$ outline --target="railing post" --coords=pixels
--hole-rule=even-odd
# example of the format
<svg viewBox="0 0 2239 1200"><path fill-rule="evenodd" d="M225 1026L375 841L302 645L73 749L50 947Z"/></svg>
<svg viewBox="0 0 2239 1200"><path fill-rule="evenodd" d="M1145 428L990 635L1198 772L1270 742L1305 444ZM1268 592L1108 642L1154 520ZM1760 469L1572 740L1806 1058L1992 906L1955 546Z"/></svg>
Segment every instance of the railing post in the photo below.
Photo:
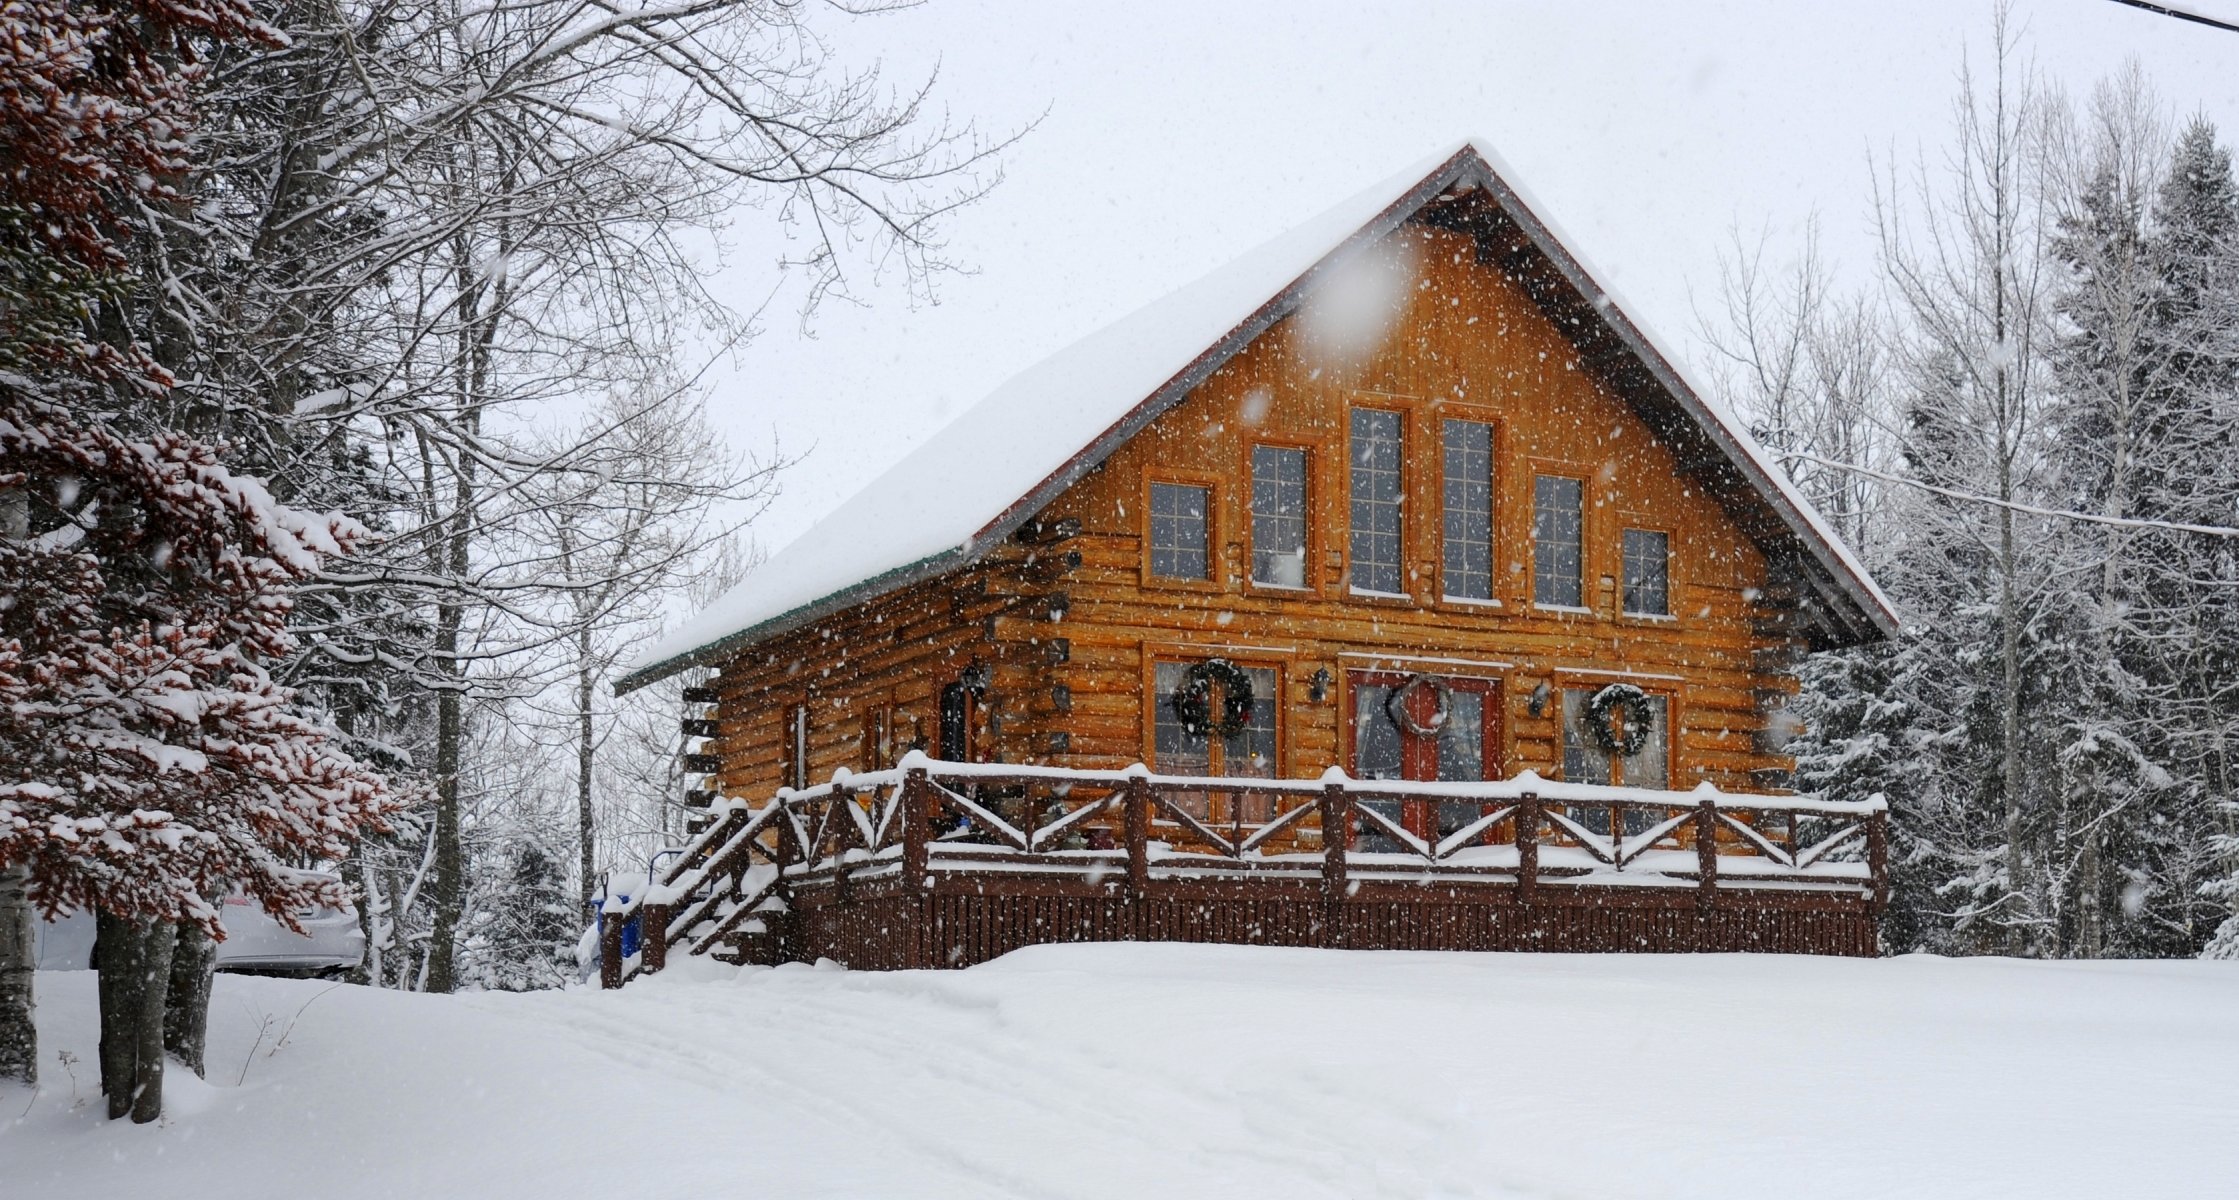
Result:
<svg viewBox="0 0 2239 1200"><path fill-rule="evenodd" d="M926 769L914 765L905 772L901 796L903 831L903 876L906 887L913 892L922 892L929 886L929 858L931 790Z"/></svg>
<svg viewBox="0 0 2239 1200"><path fill-rule="evenodd" d="M1889 898L1887 809L1883 808L1869 815L1866 833L1868 864L1872 887L1874 910L1878 912L1885 908Z"/></svg>
<svg viewBox="0 0 2239 1200"><path fill-rule="evenodd" d="M671 906L664 904L657 905L648 903L640 907L641 941L641 974L655 973L665 968L668 945L668 927L671 917Z"/></svg>
<svg viewBox="0 0 2239 1200"><path fill-rule="evenodd" d="M1323 858L1322 884L1323 888L1325 944L1340 947L1345 944L1344 904L1349 891L1348 859L1353 799L1345 785L1345 778L1335 767L1324 778L1324 787L1319 800Z"/></svg>
<svg viewBox="0 0 2239 1200"><path fill-rule="evenodd" d="M1717 852L1717 806L1715 800L1707 798L1700 800L1697 811L1695 836L1699 878L1697 904L1700 909L1709 910L1713 905L1718 881Z"/></svg>
<svg viewBox="0 0 2239 1200"><path fill-rule="evenodd" d="M622 933L626 918L618 914L605 912L603 899L598 917L600 954L600 985L602 989L611 990L622 986L623 957L622 952Z"/></svg>
<svg viewBox="0 0 2239 1200"><path fill-rule="evenodd" d="M1149 882L1148 845L1151 820L1151 797L1148 779L1136 774L1127 781L1124 803L1124 835L1127 857L1127 882L1130 898L1140 901L1147 893Z"/></svg>
<svg viewBox="0 0 2239 1200"><path fill-rule="evenodd" d="M1520 904L1529 905L1535 901L1538 881L1539 828L1541 823L1541 802L1537 793L1525 792L1521 798L1515 820L1516 840L1518 851L1518 896Z"/></svg>

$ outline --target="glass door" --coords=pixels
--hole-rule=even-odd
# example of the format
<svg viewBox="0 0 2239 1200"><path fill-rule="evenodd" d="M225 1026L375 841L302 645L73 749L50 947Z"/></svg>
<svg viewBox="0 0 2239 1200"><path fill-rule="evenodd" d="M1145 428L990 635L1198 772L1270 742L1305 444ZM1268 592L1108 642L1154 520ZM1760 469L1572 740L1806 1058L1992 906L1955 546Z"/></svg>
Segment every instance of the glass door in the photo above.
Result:
<svg viewBox="0 0 2239 1200"><path fill-rule="evenodd" d="M1498 679L1363 672L1352 673L1354 778L1371 780L1472 781L1497 778L1498 742L1496 726ZM1469 801L1365 800L1360 803L1378 811L1424 841L1435 844L1482 815L1483 805ZM1376 826L1362 828L1354 845L1364 851L1398 851L1400 847Z"/></svg>

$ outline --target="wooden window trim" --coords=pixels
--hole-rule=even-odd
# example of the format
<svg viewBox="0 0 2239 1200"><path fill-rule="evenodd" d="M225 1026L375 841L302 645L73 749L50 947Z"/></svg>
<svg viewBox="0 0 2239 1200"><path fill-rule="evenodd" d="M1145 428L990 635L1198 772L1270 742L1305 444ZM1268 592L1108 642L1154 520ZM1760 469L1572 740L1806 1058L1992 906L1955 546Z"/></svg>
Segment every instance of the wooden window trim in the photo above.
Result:
<svg viewBox="0 0 2239 1200"><path fill-rule="evenodd" d="M1138 490L1139 517L1135 525L1140 543L1139 576L1143 588L1209 593L1226 591L1227 555L1224 516L1227 507L1223 493L1224 478L1217 472L1162 469L1145 472ZM1159 484L1205 488L1208 496L1206 519L1208 577L1202 581L1160 576L1152 568L1152 488Z"/></svg>
<svg viewBox="0 0 2239 1200"><path fill-rule="evenodd" d="M1516 557L1523 567L1522 603L1532 612L1568 620L1597 619L1603 615L1592 605L1601 557L1597 552L1597 493L1595 471L1590 465L1564 460L1533 456L1519 460L1522 552ZM1537 601L1537 590L1536 481L1542 475L1575 479L1580 482L1580 579L1582 604L1578 607L1546 604Z"/></svg>
<svg viewBox="0 0 2239 1200"><path fill-rule="evenodd" d="M1275 674L1275 715L1274 778L1286 778L1290 754L1288 693L1293 655L1284 651L1246 648L1211 648L1198 643L1144 642L1141 654L1138 695L1143 697L1140 725L1139 761L1155 770L1157 706L1162 702L1156 690L1156 668L1160 662L1193 662L1220 657L1241 667L1272 669Z"/></svg>
<svg viewBox="0 0 2239 1200"><path fill-rule="evenodd" d="M1280 599L1321 598L1326 593L1321 557L1327 544L1324 527L1328 510L1322 467L1327 444L1308 438L1255 436L1243 439L1238 475L1244 495L1238 526L1244 555L1241 574L1242 589L1246 594ZM1306 457L1305 586L1293 588L1261 583L1254 578L1252 529L1253 451L1260 447L1302 451Z"/></svg>
<svg viewBox="0 0 2239 1200"><path fill-rule="evenodd" d="M1418 571L1410 569L1418 554L1414 536L1420 523L1420 499L1417 486L1425 472L1411 469L1411 458L1422 439L1415 415L1421 404L1412 398L1369 392L1348 397L1343 406L1340 440L1343 449L1339 470L1344 484L1335 517L1342 527L1339 593L1350 602L1372 606L1410 608L1420 607ZM1392 413L1400 418L1401 441L1399 463L1400 528L1398 534L1398 566L1405 591L1393 593L1362 591L1353 584L1352 531L1354 448L1353 413L1360 408Z"/></svg>
<svg viewBox="0 0 2239 1200"><path fill-rule="evenodd" d="M1617 564L1616 617L1619 623L1634 627L1660 629L1684 628L1687 623L1682 618L1681 534L1677 522L1669 517L1653 517L1644 513L1627 511L1618 514L1615 554ZM1666 537L1666 601L1669 611L1662 615L1630 612L1625 609L1623 542L1624 533L1630 530L1660 533Z"/></svg>
<svg viewBox="0 0 2239 1200"><path fill-rule="evenodd" d="M1554 775L1562 775L1563 736L1560 694L1566 690L1591 692L1616 683L1630 684L1649 694L1666 700L1665 745L1668 781L1671 790L1684 791L1693 786L1688 772L1683 767L1679 732L1682 726L1687 685L1684 681L1557 669L1553 674L1551 706L1555 725L1555 748Z"/></svg>
<svg viewBox="0 0 2239 1200"><path fill-rule="evenodd" d="M1427 406L1435 451L1433 497L1439 518L1431 552L1432 584L1430 607L1441 612L1468 615L1497 613L1510 607L1504 594L1503 547L1509 545L1512 532L1507 527L1510 503L1506 496L1509 472L1508 422L1495 410L1446 401ZM1493 483L1490 502L1489 527L1491 542L1491 598L1483 599L1450 597L1445 581L1444 504L1446 487L1444 429L1445 420L1471 421L1489 426Z"/></svg>

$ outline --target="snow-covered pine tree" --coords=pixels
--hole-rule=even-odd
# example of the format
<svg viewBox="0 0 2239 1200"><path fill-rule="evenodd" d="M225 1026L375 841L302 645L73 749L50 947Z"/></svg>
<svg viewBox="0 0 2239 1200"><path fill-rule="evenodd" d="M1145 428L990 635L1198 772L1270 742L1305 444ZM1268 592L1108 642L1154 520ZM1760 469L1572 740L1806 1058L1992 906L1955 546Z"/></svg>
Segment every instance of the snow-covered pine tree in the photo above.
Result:
<svg viewBox="0 0 2239 1200"><path fill-rule="evenodd" d="M0 859L29 866L29 899L48 913L77 909L103 914L103 1082L112 1115L151 1119L160 1111L162 1028L174 925L191 922L222 937L214 895L229 885L242 889L285 924L308 905L346 903L339 886L292 869L293 862L344 857L356 832L378 825L394 802L385 780L331 746L331 730L301 713L265 667L291 652L286 587L316 571L320 558L345 553L362 532L345 518L305 514L274 504L259 484L227 471L208 447L172 434L138 442L76 423L51 405L0 405L0 482L23 499L21 535L0 541L0 576L10 597L0 619Z"/></svg>
<svg viewBox="0 0 2239 1200"><path fill-rule="evenodd" d="M505 862L493 874L504 880L501 890L484 907L471 935L473 967L469 977L484 988L513 991L537 990L564 986L573 975L575 946L584 923L583 909L573 899L563 860L532 841L524 841L499 855Z"/></svg>

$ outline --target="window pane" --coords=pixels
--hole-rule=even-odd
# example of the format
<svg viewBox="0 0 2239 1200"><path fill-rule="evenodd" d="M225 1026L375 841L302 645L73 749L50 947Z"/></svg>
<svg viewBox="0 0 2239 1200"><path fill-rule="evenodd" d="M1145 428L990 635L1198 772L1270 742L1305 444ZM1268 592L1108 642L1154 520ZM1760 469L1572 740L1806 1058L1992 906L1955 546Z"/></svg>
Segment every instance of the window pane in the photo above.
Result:
<svg viewBox="0 0 2239 1200"><path fill-rule="evenodd" d="M1562 693L1562 714L1563 780L1570 782L1605 784L1612 782L1610 758L1586 727L1585 713L1591 692L1567 690ZM1604 806L1573 806L1567 810L1571 819L1593 831L1604 834L1609 832L1609 810Z"/></svg>
<svg viewBox="0 0 2239 1200"><path fill-rule="evenodd" d="M1151 486L1151 562L1153 575L1169 578L1201 580L1210 578L1208 550L1207 515L1210 499L1209 489L1205 487L1155 483Z"/></svg>
<svg viewBox="0 0 2239 1200"><path fill-rule="evenodd" d="M1451 693L1447 720L1438 733L1438 778L1443 781L1478 781L1486 778L1484 755L1484 693L1456 690ZM1477 802L1444 800L1438 804L1438 837L1444 839L1483 815L1484 806Z"/></svg>
<svg viewBox="0 0 2239 1200"><path fill-rule="evenodd" d="M1210 739L1204 732L1191 733L1183 726L1174 713L1172 700L1175 692L1185 681L1188 664L1160 662L1155 666L1155 688L1154 749L1156 770L1164 774L1201 775L1210 773Z"/></svg>
<svg viewBox="0 0 2239 1200"><path fill-rule="evenodd" d="M1668 697L1649 696L1651 714L1650 734L1641 751L1620 761L1622 781L1626 786L1668 790L1670 786L1668 763ZM1653 810L1627 810L1625 825L1627 837L1641 835L1671 815Z"/></svg>
<svg viewBox="0 0 2239 1200"><path fill-rule="evenodd" d="M1400 413L1359 407L1352 412L1351 513L1351 585L1356 590L1393 594L1402 593L1401 550L1402 505L1401 492L1402 422Z"/></svg>
<svg viewBox="0 0 2239 1200"><path fill-rule="evenodd" d="M1624 609L1628 614L1669 615L1669 539L1665 532L1629 529L1623 534Z"/></svg>
<svg viewBox="0 0 2239 1200"><path fill-rule="evenodd" d="M1670 786L1668 755L1669 743L1668 717L1669 713L1668 696L1650 695L1651 722L1649 737L1639 754L1623 759L1621 767L1624 784L1628 786L1667 790Z"/></svg>
<svg viewBox="0 0 2239 1200"><path fill-rule="evenodd" d="M1275 773L1276 749L1276 716L1279 700L1276 694L1276 672L1271 668L1247 668L1243 671L1250 680L1255 703L1246 727L1234 736L1224 739L1222 773L1227 776L1272 777Z"/></svg>
<svg viewBox="0 0 2239 1200"><path fill-rule="evenodd" d="M1306 587L1307 459L1305 450L1256 445L1252 458L1252 579L1259 584L1287 587Z"/></svg>
<svg viewBox="0 0 2239 1200"><path fill-rule="evenodd" d="M1478 781L1484 779L1483 742L1483 694L1476 691L1451 691L1447 720L1438 733L1438 778L1443 781Z"/></svg>
<svg viewBox="0 0 2239 1200"><path fill-rule="evenodd" d="M1444 595L1467 599L1492 599L1492 519L1493 473L1491 425L1480 422L1449 420L1444 422Z"/></svg>
<svg viewBox="0 0 2239 1200"><path fill-rule="evenodd" d="M1535 601L1540 604L1573 607L1583 607L1582 538L1582 480L1553 476L1538 476L1535 480L1534 545Z"/></svg>
<svg viewBox="0 0 2239 1200"><path fill-rule="evenodd" d="M1356 705L1354 730L1356 755L1355 777L1363 779L1398 779L1402 768L1400 731L1390 718L1386 706L1393 690L1387 686L1364 685L1353 688Z"/></svg>

